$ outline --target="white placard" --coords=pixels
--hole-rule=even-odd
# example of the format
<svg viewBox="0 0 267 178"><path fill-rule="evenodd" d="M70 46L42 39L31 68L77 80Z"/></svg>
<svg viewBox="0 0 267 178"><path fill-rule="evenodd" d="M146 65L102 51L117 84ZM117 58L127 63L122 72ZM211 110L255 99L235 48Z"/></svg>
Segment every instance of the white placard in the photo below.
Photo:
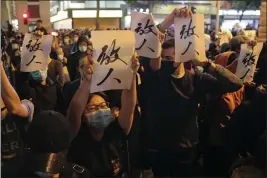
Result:
<svg viewBox="0 0 267 178"><path fill-rule="evenodd" d="M139 12L132 11L131 16L131 29L135 34L135 41L136 39L135 49L138 55L150 58L156 58L160 56L161 54L161 46L160 42L158 38L158 31L153 18L152 14L139 13Z"/></svg>
<svg viewBox="0 0 267 178"><path fill-rule="evenodd" d="M21 65L20 70L23 72L30 72L38 70L45 70L48 64L48 58L51 51L52 39L52 35L44 35L41 37L36 37L35 35L31 34L27 34L26 33L23 41L21 57Z"/></svg>
<svg viewBox="0 0 267 178"><path fill-rule="evenodd" d="M258 60L260 52L261 52L263 45L263 43L256 43L258 44L254 47L253 48L247 44L242 44L241 46L241 50L239 58L238 56L238 61L236 73L236 76L243 80L244 82L249 81L253 81L254 74Z"/></svg>
<svg viewBox="0 0 267 178"><path fill-rule="evenodd" d="M201 61L205 59L205 50L204 29L204 15L202 14L195 14L190 18L175 18L175 62L186 62L195 59Z"/></svg>
<svg viewBox="0 0 267 178"><path fill-rule="evenodd" d="M244 30L246 36L251 40L255 40L256 38L256 30Z"/></svg>
<svg viewBox="0 0 267 178"><path fill-rule="evenodd" d="M128 31L91 31L92 38L91 38L94 49L94 54L93 52L94 60L94 73L92 76L92 80L90 92L94 93L95 92L117 89L130 89L132 83L133 75L131 67L131 60L134 52L135 44L134 32L126 30Z"/></svg>

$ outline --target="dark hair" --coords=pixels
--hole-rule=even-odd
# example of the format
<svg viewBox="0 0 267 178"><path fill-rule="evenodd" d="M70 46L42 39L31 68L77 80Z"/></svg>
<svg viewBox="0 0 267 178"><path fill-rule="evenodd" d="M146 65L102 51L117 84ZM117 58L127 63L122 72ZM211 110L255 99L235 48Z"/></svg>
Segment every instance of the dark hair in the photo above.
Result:
<svg viewBox="0 0 267 178"><path fill-rule="evenodd" d="M42 23L42 20L38 19L40 20L37 20L37 23Z"/></svg>
<svg viewBox="0 0 267 178"><path fill-rule="evenodd" d="M107 95L103 92L98 92L96 93L90 94L90 95L87 102L88 103L91 101L94 96L98 96L102 97L105 101L108 101Z"/></svg>
<svg viewBox="0 0 267 178"><path fill-rule="evenodd" d="M230 40L229 44L230 44L232 52L233 51L240 50L241 48L241 44L243 44L249 41L249 39L243 35L240 35L236 36Z"/></svg>
<svg viewBox="0 0 267 178"><path fill-rule="evenodd" d="M167 41L163 43L162 48L165 49L171 48L174 47L175 49L175 40L173 39L169 39L171 40L167 40Z"/></svg>

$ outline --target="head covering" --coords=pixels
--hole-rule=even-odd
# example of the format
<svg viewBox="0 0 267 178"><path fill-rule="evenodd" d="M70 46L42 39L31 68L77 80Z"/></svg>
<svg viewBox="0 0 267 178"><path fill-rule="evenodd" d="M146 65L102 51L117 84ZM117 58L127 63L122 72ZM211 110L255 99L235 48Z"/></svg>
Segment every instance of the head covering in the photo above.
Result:
<svg viewBox="0 0 267 178"><path fill-rule="evenodd" d="M223 53L231 50L231 47L229 43L223 43L221 46L220 54L221 53Z"/></svg>
<svg viewBox="0 0 267 178"><path fill-rule="evenodd" d="M69 124L67 119L60 113L53 111L49 110L51 111L42 111L35 115L33 120L29 127L28 131L27 140L28 145L32 150L43 153L57 153L63 151L67 149L70 143L71 139L71 133Z"/></svg>
<svg viewBox="0 0 267 178"><path fill-rule="evenodd" d="M83 36L80 36L78 40L78 44L82 43L83 42L87 43L88 45L88 39Z"/></svg>

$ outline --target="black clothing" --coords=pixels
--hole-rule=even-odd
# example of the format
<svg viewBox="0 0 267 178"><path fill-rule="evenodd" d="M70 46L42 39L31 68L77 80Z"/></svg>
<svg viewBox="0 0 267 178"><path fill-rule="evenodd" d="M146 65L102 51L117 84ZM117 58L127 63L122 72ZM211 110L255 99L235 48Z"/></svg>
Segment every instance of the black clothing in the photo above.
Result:
<svg viewBox="0 0 267 178"><path fill-rule="evenodd" d="M185 70L185 75L181 78L177 79L171 76L175 69L172 61L162 62L161 69L155 72L151 71L149 64L145 69L146 75L146 81L148 93L148 102L144 126L146 131L144 135L147 143L147 150L152 150L157 158L157 164L153 164L153 161L149 158L152 168L158 170L157 172L163 172L167 176L183 176L192 175L186 170L190 170L196 158L196 149L198 142L199 135L197 120L198 108L198 104L205 98L206 94L223 94L227 92L231 92L236 91L242 87L242 82L233 74L224 68L218 65L215 70L213 76L206 73L201 73L194 71ZM172 166L173 161L181 163L185 172L181 173L173 173ZM177 160L170 155L177 155ZM165 176L160 174L154 176Z"/></svg>
<svg viewBox="0 0 267 178"><path fill-rule="evenodd" d="M29 118L22 118L8 113L5 118L2 118L1 123L1 165L2 163L1 170L1 175L4 177L15 177L19 176L19 174L24 164L25 159L23 153L26 146L25 144L26 142L26 133L32 119L32 115L34 111L34 108L31 102L23 100L22 103L28 108L29 114Z"/></svg>
<svg viewBox="0 0 267 178"><path fill-rule="evenodd" d="M77 69L79 60L80 58L84 53L83 53L79 51L78 51L74 53L69 55L67 63L67 67L69 74L71 82L72 81L73 81L78 78L79 78L79 73Z"/></svg>
<svg viewBox="0 0 267 178"><path fill-rule="evenodd" d="M103 138L100 142L93 140L89 131L86 126L82 125L80 131L77 136L73 141L69 149L68 158L71 162L74 162L86 167L90 171L92 176L103 176L107 177L120 176L124 173L129 170L128 159L128 141L126 140L126 136L124 132L121 128L117 120L115 120L105 129Z"/></svg>

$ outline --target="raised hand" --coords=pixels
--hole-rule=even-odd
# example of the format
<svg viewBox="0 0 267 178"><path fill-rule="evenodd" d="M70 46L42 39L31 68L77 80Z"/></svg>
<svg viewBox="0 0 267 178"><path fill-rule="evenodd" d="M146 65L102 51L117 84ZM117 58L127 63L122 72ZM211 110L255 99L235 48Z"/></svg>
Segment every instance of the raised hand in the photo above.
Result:
<svg viewBox="0 0 267 178"><path fill-rule="evenodd" d="M132 65L131 66L134 73L138 73L137 72L140 66L139 60L136 52L135 51L132 57Z"/></svg>

